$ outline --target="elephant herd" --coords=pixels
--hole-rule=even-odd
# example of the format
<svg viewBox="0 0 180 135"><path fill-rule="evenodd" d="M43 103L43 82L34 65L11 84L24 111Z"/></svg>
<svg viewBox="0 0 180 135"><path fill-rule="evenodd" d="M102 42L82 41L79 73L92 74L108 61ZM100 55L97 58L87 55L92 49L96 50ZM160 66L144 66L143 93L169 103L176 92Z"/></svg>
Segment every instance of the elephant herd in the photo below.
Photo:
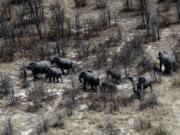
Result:
<svg viewBox="0 0 180 135"><path fill-rule="evenodd" d="M56 80L58 83L60 78L62 83L63 83L62 75L69 74L70 70L72 70L74 72L73 62L71 60L64 58L62 58L58 56L53 56L55 57L48 59L50 60L44 60L36 62L30 62L26 67L26 69L31 70L34 80L36 80L38 75L41 74L45 74L47 80L48 78L50 82L53 81L55 82ZM65 73L65 70L67 70L67 73Z"/></svg>
<svg viewBox="0 0 180 135"><path fill-rule="evenodd" d="M71 70L75 73L73 61L69 59L65 58L61 58L60 56L54 56L49 59L36 62L30 62L26 67L27 70L31 70L34 80L37 79L38 74L45 74L45 77L47 80L48 78L50 82L53 81L55 82L56 80L58 83L60 78L62 83L63 83L62 75L67 75L70 73L70 69ZM98 74L95 71L86 69L86 70L81 71L79 74L79 83L83 83L83 87L84 91L86 89L87 85L90 85L92 89L97 90L98 86L101 90L106 91L106 88L110 90L115 89L115 84L119 83L122 77L121 78L121 73L118 72L113 69L108 69L106 72L107 80L101 83L100 82L100 78ZM133 87L133 91L138 97L141 100L143 96L144 90L145 89L149 87L150 87L152 92L153 88L152 90L152 84L153 84L155 80L147 73L146 73L138 77L128 76L126 72L126 78L131 82ZM175 70L175 60L173 56L164 51L159 51L159 58L158 56L159 62L159 67L155 67L154 70L156 72L161 72L168 73L168 74ZM164 69L161 67L164 66Z"/></svg>

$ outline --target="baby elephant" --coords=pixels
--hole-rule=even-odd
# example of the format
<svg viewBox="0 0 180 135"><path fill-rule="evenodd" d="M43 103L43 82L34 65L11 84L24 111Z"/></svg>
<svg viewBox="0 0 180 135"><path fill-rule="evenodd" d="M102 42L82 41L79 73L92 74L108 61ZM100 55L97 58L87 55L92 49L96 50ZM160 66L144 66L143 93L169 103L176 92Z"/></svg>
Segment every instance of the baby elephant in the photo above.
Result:
<svg viewBox="0 0 180 135"><path fill-rule="evenodd" d="M86 85L88 84L91 85L92 90L93 89L96 89L97 91L97 86L99 86L100 79L99 78L98 74L93 71L89 70L86 70L82 71L79 75L79 79L80 83L83 83L83 89L85 90L86 89Z"/></svg>
<svg viewBox="0 0 180 135"><path fill-rule="evenodd" d="M152 92L153 88L152 90L152 84L154 83L154 79L148 74L147 73L138 77L131 77L129 76L127 77L132 83L134 93L137 95L140 100L141 100L143 99L144 91L146 88L150 87Z"/></svg>
<svg viewBox="0 0 180 135"><path fill-rule="evenodd" d="M116 91L116 87L113 83L105 81L103 82L102 82L101 86L101 90L106 93L107 92L108 92L112 93Z"/></svg>
<svg viewBox="0 0 180 135"><path fill-rule="evenodd" d="M119 83L119 82L121 79L121 73L118 72L112 69L108 69L106 73L107 74L107 78L110 79L110 77L112 81L118 83Z"/></svg>
<svg viewBox="0 0 180 135"><path fill-rule="evenodd" d="M59 68L53 67L48 67L46 70L46 79L49 79L50 83L51 82L53 78L54 83L55 81L59 82L59 78L60 78L62 83L63 83L62 74L61 70Z"/></svg>

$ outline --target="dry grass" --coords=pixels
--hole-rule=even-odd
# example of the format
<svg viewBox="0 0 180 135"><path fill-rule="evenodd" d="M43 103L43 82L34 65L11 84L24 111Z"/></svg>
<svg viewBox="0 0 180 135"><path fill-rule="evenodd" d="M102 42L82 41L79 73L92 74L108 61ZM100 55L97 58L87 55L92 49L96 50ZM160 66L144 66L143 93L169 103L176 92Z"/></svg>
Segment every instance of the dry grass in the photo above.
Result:
<svg viewBox="0 0 180 135"><path fill-rule="evenodd" d="M137 118L139 119L135 120L135 124L134 122L135 126L134 129L139 132L142 131L148 130L152 128L152 126L151 121L147 118Z"/></svg>
<svg viewBox="0 0 180 135"><path fill-rule="evenodd" d="M148 94L144 97L143 102L142 100L139 106L139 109L142 110L149 108L154 108L157 104L158 106L157 97L154 93L149 93L151 94Z"/></svg>
<svg viewBox="0 0 180 135"><path fill-rule="evenodd" d="M167 130L164 126L165 125L160 124L158 127L153 129L153 135L170 135L172 134L168 131Z"/></svg>
<svg viewBox="0 0 180 135"><path fill-rule="evenodd" d="M179 73L173 78L171 86L174 87L180 87L180 74Z"/></svg>

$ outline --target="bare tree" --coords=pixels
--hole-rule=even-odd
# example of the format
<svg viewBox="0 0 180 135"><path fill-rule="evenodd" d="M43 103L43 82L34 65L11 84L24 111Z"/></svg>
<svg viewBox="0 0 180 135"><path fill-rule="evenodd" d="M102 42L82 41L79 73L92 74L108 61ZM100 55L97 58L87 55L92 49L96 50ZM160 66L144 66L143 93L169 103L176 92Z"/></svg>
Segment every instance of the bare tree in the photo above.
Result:
<svg viewBox="0 0 180 135"><path fill-rule="evenodd" d="M97 53L96 57L97 57L96 65L99 67L103 66L101 65L107 62L108 51L107 50L107 46L103 46L102 44L99 44L97 49Z"/></svg>
<svg viewBox="0 0 180 135"><path fill-rule="evenodd" d="M65 35L64 22L65 24L65 12L60 3L58 2L60 1L56 1L54 5L53 3L51 6L51 16L53 29L57 35L59 39L61 37L63 38Z"/></svg>
<svg viewBox="0 0 180 135"><path fill-rule="evenodd" d="M133 5L132 0L126 0L125 3L125 10L128 11L132 8Z"/></svg>
<svg viewBox="0 0 180 135"><path fill-rule="evenodd" d="M180 21L180 2L178 2L176 3L177 15L177 19L179 23Z"/></svg>
<svg viewBox="0 0 180 135"><path fill-rule="evenodd" d="M139 0L139 4L140 14L142 18L143 22L144 25L147 31L147 32L149 36L149 24L150 16L150 12L148 8L148 4L147 0Z"/></svg>
<svg viewBox="0 0 180 135"><path fill-rule="evenodd" d="M14 91L14 87L12 78L10 78L10 77L6 75L0 74L0 95L2 96L6 96L10 94L13 89Z"/></svg>
<svg viewBox="0 0 180 135"><path fill-rule="evenodd" d="M12 119L8 119L5 125L4 130L2 135L13 135L14 133L13 126L11 120Z"/></svg>
<svg viewBox="0 0 180 135"><path fill-rule="evenodd" d="M44 19L44 13L43 0L27 0L27 2L30 14L31 19L34 23L36 27L40 40L42 40L43 36L42 38L42 32L41 23Z"/></svg>
<svg viewBox="0 0 180 135"><path fill-rule="evenodd" d="M38 122L36 126L36 131L37 135L41 135L43 132L48 132L48 123L46 117L45 119L44 113L41 120L38 120Z"/></svg>

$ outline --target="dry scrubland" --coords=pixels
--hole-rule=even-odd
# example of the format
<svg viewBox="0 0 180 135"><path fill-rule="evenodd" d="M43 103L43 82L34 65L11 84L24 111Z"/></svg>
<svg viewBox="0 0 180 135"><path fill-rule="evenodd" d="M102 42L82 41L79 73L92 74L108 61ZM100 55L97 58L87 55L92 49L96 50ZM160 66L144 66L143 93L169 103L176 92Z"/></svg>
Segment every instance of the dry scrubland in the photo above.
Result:
<svg viewBox="0 0 180 135"><path fill-rule="evenodd" d="M153 84L153 90L152 94L147 88L145 95L145 99L140 102L133 92L131 83L125 79L125 74L123 69L127 69L129 74L135 75L139 75L145 72L152 72L152 65L159 64L158 57L158 52L163 49L172 55L174 46L180 45L180 2L177 0L128 0L108 0L104 3L105 0L87 0L86 5L81 4L76 7L73 0L43 0L38 9L35 3L33 12L29 12L28 4L22 4L20 0L2 1L0 17L0 73L1 79L0 98L0 134L5 135L73 135L176 135L180 135L180 74L178 70L170 75L161 75L157 83ZM25 83L22 77L20 68L23 63L28 63L29 61L45 59L57 53L74 61L76 73L69 73L71 74L63 77L64 83L50 83L43 79L37 81L33 81L31 72L28 72L28 78ZM83 92L82 87L78 80L78 73L84 69L94 69L100 76L101 80L105 79L107 69L112 66L121 71L123 78L121 82L117 85L117 90L112 97L108 94L101 93L89 89ZM143 67L143 61L150 61L149 67ZM145 3L140 7L140 1ZM98 4L95 2L103 2ZM59 16L55 13L60 13Z"/></svg>

